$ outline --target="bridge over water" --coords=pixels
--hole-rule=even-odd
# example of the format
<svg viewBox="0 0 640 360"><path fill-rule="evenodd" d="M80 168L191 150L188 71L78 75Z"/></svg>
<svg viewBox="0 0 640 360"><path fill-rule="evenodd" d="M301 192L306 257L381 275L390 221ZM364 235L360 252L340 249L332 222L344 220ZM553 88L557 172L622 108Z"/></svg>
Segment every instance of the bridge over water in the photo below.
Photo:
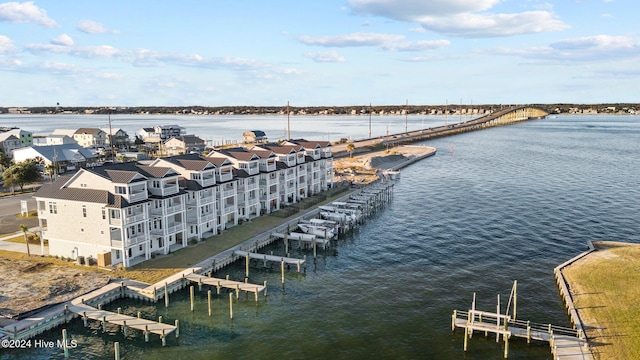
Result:
<svg viewBox="0 0 640 360"><path fill-rule="evenodd" d="M526 106L510 107L470 120L462 122L396 134L376 138L354 141L356 148L370 147L380 145L391 145L402 144L431 139L448 136L471 131L479 130L491 127L507 125L524 121L544 118L549 114L545 111L538 108ZM332 151L335 157L340 157L340 155L346 153L346 143L332 146Z"/></svg>

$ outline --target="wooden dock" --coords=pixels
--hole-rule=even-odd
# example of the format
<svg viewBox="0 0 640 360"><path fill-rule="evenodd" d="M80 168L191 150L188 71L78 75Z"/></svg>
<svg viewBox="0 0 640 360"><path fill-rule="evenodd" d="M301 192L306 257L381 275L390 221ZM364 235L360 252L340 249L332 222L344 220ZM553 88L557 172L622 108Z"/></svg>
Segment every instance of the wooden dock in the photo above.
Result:
<svg viewBox="0 0 640 360"><path fill-rule="evenodd" d="M145 336L145 341L149 341L149 333L153 333L159 335L162 341L163 347L166 343L166 336L175 331L177 337L179 336L178 323L176 319L176 326L158 322L127 315L94 308L87 303L92 302L112 292L120 292L122 288L121 284L113 283L106 286L71 301L67 308L68 310L77 314L82 317L86 327L88 319L101 321L103 327L103 331L106 331L106 324L111 323L122 327L123 331L126 335L127 328L132 328L143 331Z"/></svg>
<svg viewBox="0 0 640 360"><path fill-rule="evenodd" d="M579 336L580 330L555 326L548 324L537 324L526 321L520 321L514 320L508 315L472 310L466 311L454 310L452 317L452 332L456 327L465 329L464 351L467 350L468 338L471 338L474 332L484 332L487 337L489 333L495 334L497 343L502 335L504 343L504 358L508 357L508 341L512 336L525 339L529 342L533 340L549 342L554 359L573 360L593 360L593 356L589 350L586 340Z"/></svg>
<svg viewBox="0 0 640 360"><path fill-rule="evenodd" d="M240 291L255 293L256 295L261 292L265 291L267 285L259 285L253 284L246 282L242 282L212 277L196 273L183 275L184 279L200 284L208 285L217 287L217 293L219 294L221 288L225 288L235 290L237 297Z"/></svg>
<svg viewBox="0 0 640 360"><path fill-rule="evenodd" d="M320 238L317 236L312 234L308 234L295 232L291 232L285 236L285 234L279 233L272 233L272 236L290 241L299 241L303 243L316 244L320 244L324 250L329 243L330 245L330 240L325 238Z"/></svg>

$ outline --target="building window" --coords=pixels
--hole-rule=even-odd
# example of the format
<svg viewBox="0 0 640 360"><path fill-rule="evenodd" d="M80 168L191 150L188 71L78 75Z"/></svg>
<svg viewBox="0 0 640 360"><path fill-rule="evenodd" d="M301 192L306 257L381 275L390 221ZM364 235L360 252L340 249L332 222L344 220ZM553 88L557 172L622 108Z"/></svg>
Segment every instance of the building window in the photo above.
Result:
<svg viewBox="0 0 640 360"><path fill-rule="evenodd" d="M116 259L120 259L120 250L115 250L115 257Z"/></svg>
<svg viewBox="0 0 640 360"><path fill-rule="evenodd" d="M103 208L101 211L102 211L102 219L105 220L106 220L106 209Z"/></svg>
<svg viewBox="0 0 640 360"><path fill-rule="evenodd" d="M116 194L127 194L127 188L123 186L116 186L115 189Z"/></svg>
<svg viewBox="0 0 640 360"><path fill-rule="evenodd" d="M52 214L57 214L57 206L56 202L49 202L49 213Z"/></svg>
<svg viewBox="0 0 640 360"><path fill-rule="evenodd" d="M82 208L82 214L85 219L87 216L87 209L85 205L83 205Z"/></svg>

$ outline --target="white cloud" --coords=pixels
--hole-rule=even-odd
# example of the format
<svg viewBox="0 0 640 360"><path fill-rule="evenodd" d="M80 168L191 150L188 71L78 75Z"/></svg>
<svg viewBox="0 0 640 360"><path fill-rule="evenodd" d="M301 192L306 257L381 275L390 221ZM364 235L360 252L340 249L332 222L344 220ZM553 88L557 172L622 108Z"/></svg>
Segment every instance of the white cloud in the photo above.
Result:
<svg viewBox="0 0 640 360"><path fill-rule="evenodd" d="M9 2L0 4L0 20L8 21L12 23L35 23L48 28L58 27L57 23L52 19L47 16L47 11L38 7L32 2L27 2L22 3L14 2Z"/></svg>
<svg viewBox="0 0 640 360"><path fill-rule="evenodd" d="M548 64L552 64L576 62L603 62L615 60L626 59L633 60L640 59L640 39L623 36L597 35L592 36L568 39L563 40L553 43L546 47L542 47L513 49L500 48L496 49L490 49L491 53L498 55L515 56L523 58L527 63Z"/></svg>
<svg viewBox="0 0 640 360"><path fill-rule="evenodd" d="M66 34L63 34L55 38L52 38L50 42L55 45L69 46L73 46L74 45L74 41L73 40L70 36Z"/></svg>
<svg viewBox="0 0 640 360"><path fill-rule="evenodd" d="M309 45L315 45L327 47L340 47L363 46L379 46L391 42L405 39L403 35L384 34L376 33L354 33L352 34L329 36L302 36L298 37L298 40L303 43Z"/></svg>
<svg viewBox="0 0 640 360"><path fill-rule="evenodd" d="M438 49L446 46L450 45L450 41L446 40L419 40L421 41L409 42L405 42L391 43L383 45L382 48L386 50L395 51L421 51Z"/></svg>
<svg viewBox="0 0 640 360"><path fill-rule="evenodd" d="M592 36L568 39L557 42L550 45L553 49L560 50L567 50L571 51L574 50L585 51L589 50L608 51L614 51L622 49L638 49L638 41L639 40L624 36L596 35L597 36Z"/></svg>
<svg viewBox="0 0 640 360"><path fill-rule="evenodd" d="M564 30L570 27L556 18L551 10L528 11L519 13L507 14L498 14L490 13L490 9L502 0L433 0L429 1L419 0L349 0L349 5L354 13L362 15L375 15L397 20L417 23L427 30L452 36L466 37L470 38L507 36Z"/></svg>
<svg viewBox="0 0 640 360"><path fill-rule="evenodd" d="M2 35L0 35L0 53L8 53L15 52L16 48L13 44L11 39L6 36Z"/></svg>
<svg viewBox="0 0 640 360"><path fill-rule="evenodd" d="M466 13L444 18L440 18L427 16L420 19L420 22L425 29L454 36L473 38L480 37L495 37L556 31L567 29L568 25L553 17L551 13L544 11L530 11L516 14L502 14L482 15Z"/></svg>
<svg viewBox="0 0 640 360"><path fill-rule="evenodd" d="M83 20L78 23L77 28L79 31L90 34L101 34L110 33L115 34L119 31L109 29L104 25L100 23L89 20Z"/></svg>
<svg viewBox="0 0 640 360"><path fill-rule="evenodd" d="M349 0L349 7L357 14L381 16L404 21L414 21L417 17L426 15L437 16L447 16L461 13L483 11L487 10L501 1L499 0L431 0L427 1L423 0Z"/></svg>
<svg viewBox="0 0 640 360"><path fill-rule="evenodd" d="M303 55L309 58L316 62L326 63L333 62L344 62L345 58L341 55L335 51L326 51L328 52L310 53L306 53Z"/></svg>

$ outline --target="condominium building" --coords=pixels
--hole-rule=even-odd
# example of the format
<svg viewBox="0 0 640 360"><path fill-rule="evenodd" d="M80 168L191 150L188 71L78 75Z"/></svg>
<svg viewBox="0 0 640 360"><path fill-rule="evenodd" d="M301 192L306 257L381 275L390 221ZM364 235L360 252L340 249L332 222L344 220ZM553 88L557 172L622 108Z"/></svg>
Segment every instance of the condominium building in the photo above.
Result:
<svg viewBox="0 0 640 360"><path fill-rule="evenodd" d="M326 177L333 172L328 144L320 143L297 144L292 143L283 145L269 144L259 147L216 150L205 156L189 154L157 159L147 164L124 163L79 170L75 174L61 177L51 184L44 185L35 195L43 238L49 241L50 254L72 258L79 256L108 259L105 264L129 266L150 259L153 254L165 254L188 245L188 241L198 241L220 233L244 220L277 210L283 204L294 203L311 194L327 190L333 184Z"/></svg>

